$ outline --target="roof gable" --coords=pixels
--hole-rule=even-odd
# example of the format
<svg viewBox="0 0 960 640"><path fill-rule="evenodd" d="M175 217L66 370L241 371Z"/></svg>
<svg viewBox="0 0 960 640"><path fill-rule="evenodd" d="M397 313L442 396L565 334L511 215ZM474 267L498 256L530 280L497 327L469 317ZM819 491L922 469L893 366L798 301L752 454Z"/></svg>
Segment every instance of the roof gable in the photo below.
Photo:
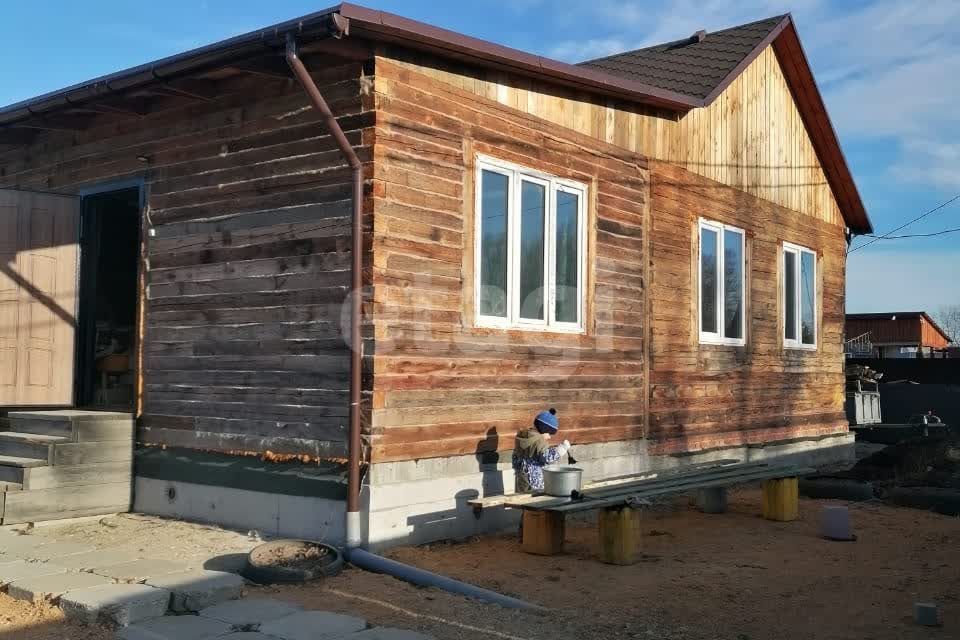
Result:
<svg viewBox="0 0 960 640"><path fill-rule="evenodd" d="M791 15L786 14L710 33L699 32L688 38L580 63L583 67L686 95L701 101L703 107L711 104L748 65L769 45L774 48L796 104L835 197L848 227L856 233L869 233L873 230L800 41Z"/></svg>

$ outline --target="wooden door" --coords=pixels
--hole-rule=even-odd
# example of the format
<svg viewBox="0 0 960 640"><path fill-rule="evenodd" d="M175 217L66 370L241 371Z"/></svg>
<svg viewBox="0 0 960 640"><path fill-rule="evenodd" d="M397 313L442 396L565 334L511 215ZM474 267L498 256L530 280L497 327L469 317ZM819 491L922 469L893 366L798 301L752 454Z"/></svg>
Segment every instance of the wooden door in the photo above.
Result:
<svg viewBox="0 0 960 640"><path fill-rule="evenodd" d="M70 406L73 401L74 358L77 299L78 264L79 197L0 189L0 407L54 405Z"/></svg>

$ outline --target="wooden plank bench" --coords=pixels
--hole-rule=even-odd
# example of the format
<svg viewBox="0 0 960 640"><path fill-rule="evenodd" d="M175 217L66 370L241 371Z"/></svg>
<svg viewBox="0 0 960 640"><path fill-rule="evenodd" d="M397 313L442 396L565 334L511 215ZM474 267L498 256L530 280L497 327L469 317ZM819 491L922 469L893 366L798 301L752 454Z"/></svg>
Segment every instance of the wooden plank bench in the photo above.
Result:
<svg viewBox="0 0 960 640"><path fill-rule="evenodd" d="M597 490L630 485L638 481L667 477L673 477L690 473L737 464L740 460L731 458L683 466L664 470L643 472L638 474L625 475L585 484L581 489L582 493L592 492ZM538 501L545 501L556 500L556 498L542 494L500 494L491 496L480 497L467 501L477 515L481 514L483 509L504 506L508 508L524 508L523 505L529 503L534 504Z"/></svg>
<svg viewBox="0 0 960 640"><path fill-rule="evenodd" d="M754 481L763 481L763 516L769 520L790 521L798 518L797 477L816 472L811 468L755 462L757 463L700 465L637 479L628 479L602 486L598 483L585 486L578 496L563 498L541 495L522 495L504 496L501 504L506 507L523 509L523 551L540 555L553 555L562 552L566 513L599 510L600 560L614 564L632 564L635 560L639 537L639 511L635 508L645 503L645 499L699 491L703 510L711 514L724 511L726 489L731 486Z"/></svg>

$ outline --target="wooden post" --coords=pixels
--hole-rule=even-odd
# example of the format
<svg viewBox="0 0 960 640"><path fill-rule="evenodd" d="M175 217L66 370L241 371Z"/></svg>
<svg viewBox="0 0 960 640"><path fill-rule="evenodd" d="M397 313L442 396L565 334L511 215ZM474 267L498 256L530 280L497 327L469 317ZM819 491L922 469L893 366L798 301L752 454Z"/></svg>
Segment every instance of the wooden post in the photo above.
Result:
<svg viewBox="0 0 960 640"><path fill-rule="evenodd" d="M763 482L763 517L768 520L787 522L798 519L799 513L798 479L794 477L767 480Z"/></svg>
<svg viewBox="0 0 960 640"><path fill-rule="evenodd" d="M521 547L524 552L532 554L547 556L563 553L565 533L565 523L564 514L546 511L536 511L525 509L523 513L523 526Z"/></svg>
<svg viewBox="0 0 960 640"><path fill-rule="evenodd" d="M636 562L641 541L640 524L640 511L627 506L618 506L604 509L599 511L598 519L599 539L599 559L604 563L619 565L630 565Z"/></svg>
<svg viewBox="0 0 960 640"><path fill-rule="evenodd" d="M706 514L721 514L727 512L727 489L724 487L714 487L712 488L702 489L698 490L696 497L696 505L699 510Z"/></svg>

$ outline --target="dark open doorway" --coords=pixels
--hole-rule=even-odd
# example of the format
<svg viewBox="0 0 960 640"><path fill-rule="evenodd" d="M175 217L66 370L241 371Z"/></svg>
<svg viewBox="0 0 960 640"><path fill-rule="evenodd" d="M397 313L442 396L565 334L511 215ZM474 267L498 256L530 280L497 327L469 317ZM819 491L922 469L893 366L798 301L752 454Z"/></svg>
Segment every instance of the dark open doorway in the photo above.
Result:
<svg viewBox="0 0 960 640"><path fill-rule="evenodd" d="M132 410L135 396L136 372L136 352L141 195L139 186L84 196L81 208L81 248L80 293L77 340L76 406L100 409Z"/></svg>

